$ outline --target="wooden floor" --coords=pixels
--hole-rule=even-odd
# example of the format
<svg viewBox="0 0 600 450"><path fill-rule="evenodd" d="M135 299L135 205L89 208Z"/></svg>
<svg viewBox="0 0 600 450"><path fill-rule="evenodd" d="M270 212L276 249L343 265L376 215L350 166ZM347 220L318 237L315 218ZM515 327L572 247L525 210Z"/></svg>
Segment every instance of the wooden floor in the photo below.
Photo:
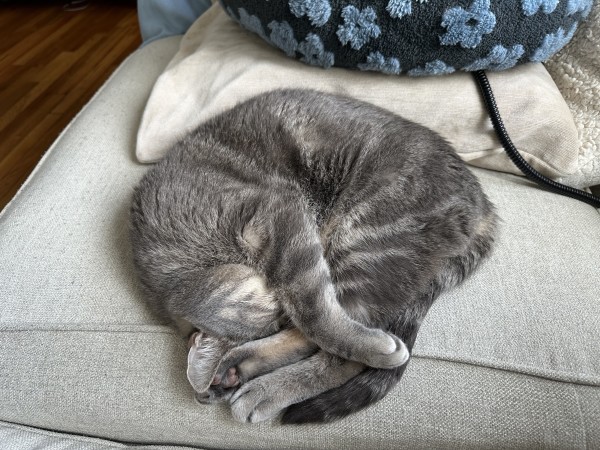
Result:
<svg viewBox="0 0 600 450"><path fill-rule="evenodd" d="M138 27L135 1L113 1L91 0L87 9L69 12L62 9L66 1L34 1L20 0L16 1L0 1L0 210L7 204L33 169L41 157L62 130L91 97L123 59L141 44Z"/></svg>

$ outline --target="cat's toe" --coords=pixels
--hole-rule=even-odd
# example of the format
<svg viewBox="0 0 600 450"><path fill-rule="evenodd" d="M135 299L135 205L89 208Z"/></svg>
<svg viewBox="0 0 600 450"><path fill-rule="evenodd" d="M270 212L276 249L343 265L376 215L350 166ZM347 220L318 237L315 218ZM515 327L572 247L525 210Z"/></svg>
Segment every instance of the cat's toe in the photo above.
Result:
<svg viewBox="0 0 600 450"><path fill-rule="evenodd" d="M221 379L219 384L224 388L228 388L237 386L241 382L238 376L238 372L236 367L230 367L225 373L225 374Z"/></svg>
<svg viewBox="0 0 600 450"><path fill-rule="evenodd" d="M195 399L198 403L203 404L209 404L222 403L227 401L231 398L234 393L236 389L234 388L223 388L219 386L214 386L206 391L202 392L195 392Z"/></svg>
<svg viewBox="0 0 600 450"><path fill-rule="evenodd" d="M371 367L382 368L392 368L404 365L408 361L410 354L408 349L403 341L394 335L385 333L387 334L388 341L385 346L381 350L381 352L370 354L364 362Z"/></svg>
<svg viewBox="0 0 600 450"><path fill-rule="evenodd" d="M284 408L279 408L274 405L270 402L263 402L256 407L252 412L249 417L249 423L256 423L272 419L278 416L282 412Z"/></svg>
<svg viewBox="0 0 600 450"><path fill-rule="evenodd" d="M218 403L222 401L223 401L222 398L210 390L200 393L196 392L194 395L194 398L198 403L203 404L211 404Z"/></svg>
<svg viewBox="0 0 600 450"><path fill-rule="evenodd" d="M238 385L242 382L240 373L238 367L234 366L234 367L223 368L219 367L216 374L215 374L211 383L211 386L220 386L224 388L229 388L234 387Z"/></svg>
<svg viewBox="0 0 600 450"><path fill-rule="evenodd" d="M275 400L269 396L266 388L259 383L254 383L250 383L242 386L232 397L230 402L233 417L236 421L244 423L255 423L271 419L277 416L286 406L279 406Z"/></svg>
<svg viewBox="0 0 600 450"><path fill-rule="evenodd" d="M262 386L255 383L251 383L241 387L232 397L230 402L232 414L236 421L244 423L251 422L253 417L253 412L260 402L262 402L265 396L264 388Z"/></svg>

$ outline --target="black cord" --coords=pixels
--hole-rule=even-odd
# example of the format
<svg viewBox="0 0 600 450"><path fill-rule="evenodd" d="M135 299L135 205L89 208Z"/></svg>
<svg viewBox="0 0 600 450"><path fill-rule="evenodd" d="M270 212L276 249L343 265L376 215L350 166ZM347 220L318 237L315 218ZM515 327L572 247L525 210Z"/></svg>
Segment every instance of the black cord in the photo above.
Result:
<svg viewBox="0 0 600 450"><path fill-rule="evenodd" d="M527 178L557 193L588 203L596 208L600 208L600 198L589 193L557 182L544 176L529 165L518 151L512 142L505 128L498 109L488 78L483 70L473 72L473 75L480 88L489 114L496 133L506 152L512 161Z"/></svg>

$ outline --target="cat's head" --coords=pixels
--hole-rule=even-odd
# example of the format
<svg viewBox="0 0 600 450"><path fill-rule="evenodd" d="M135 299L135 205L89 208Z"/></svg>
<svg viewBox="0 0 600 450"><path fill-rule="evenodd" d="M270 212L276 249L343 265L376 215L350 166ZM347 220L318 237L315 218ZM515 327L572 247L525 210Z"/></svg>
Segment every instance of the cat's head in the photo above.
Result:
<svg viewBox="0 0 600 450"><path fill-rule="evenodd" d="M208 269L203 278L197 299L199 307L204 313L196 316L193 320L188 319L198 331L190 340L188 358L188 378L196 393L206 392L214 382L214 378L220 363L229 350L245 343L271 335L278 331L286 320L276 297L276 293L268 288L264 277L248 266L236 264L228 264Z"/></svg>

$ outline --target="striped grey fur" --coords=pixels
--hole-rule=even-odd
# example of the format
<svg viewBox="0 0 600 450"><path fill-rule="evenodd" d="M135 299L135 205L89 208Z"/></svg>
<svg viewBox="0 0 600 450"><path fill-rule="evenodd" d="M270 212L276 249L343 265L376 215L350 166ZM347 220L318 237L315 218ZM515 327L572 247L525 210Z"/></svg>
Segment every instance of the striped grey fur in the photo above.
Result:
<svg viewBox="0 0 600 450"><path fill-rule="evenodd" d="M425 128L361 101L305 90L288 90L266 93L241 104L199 127L175 146L164 159L148 172L135 191L131 215L131 235L135 264L150 304L175 321L187 321L237 356L218 367L196 368L196 384L206 384L205 399L231 398L233 414L239 420L257 421L272 417L291 405L283 419L290 423L334 420L382 398L399 380L423 317L440 292L461 282L489 252L496 227L496 214L474 177L442 137ZM268 336L291 327L302 331L286 344L295 352L265 358L267 371L245 361L256 360L259 339L269 342ZM215 371L220 378L230 365L238 367L242 387L224 389L217 384L208 389Z"/></svg>

